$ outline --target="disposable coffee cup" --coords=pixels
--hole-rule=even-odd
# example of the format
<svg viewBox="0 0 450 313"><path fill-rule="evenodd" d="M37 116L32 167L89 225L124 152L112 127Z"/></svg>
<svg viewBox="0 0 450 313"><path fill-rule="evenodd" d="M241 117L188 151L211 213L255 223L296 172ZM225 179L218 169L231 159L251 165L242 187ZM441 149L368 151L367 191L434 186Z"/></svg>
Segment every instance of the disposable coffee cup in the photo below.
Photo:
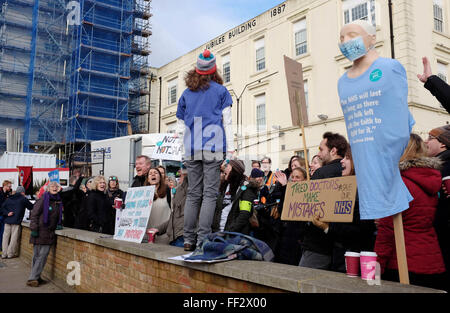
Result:
<svg viewBox="0 0 450 313"><path fill-rule="evenodd" d="M148 229L147 231L148 239L148 243L154 243L156 231L155 229Z"/></svg>
<svg viewBox="0 0 450 313"><path fill-rule="evenodd" d="M116 209L121 209L122 207L123 200L120 198L115 198L114 203Z"/></svg>
<svg viewBox="0 0 450 313"><path fill-rule="evenodd" d="M448 196L450 193L450 176L447 176L443 178L442 181L444 186L445 186L447 194Z"/></svg>
<svg viewBox="0 0 450 313"><path fill-rule="evenodd" d="M361 279L366 280L374 280L375 278L375 274L377 259L377 255L375 252L363 251L360 254Z"/></svg>
<svg viewBox="0 0 450 313"><path fill-rule="evenodd" d="M360 253L352 252L346 252L345 255L345 263L347 276L352 277L357 277L359 276L360 268Z"/></svg>

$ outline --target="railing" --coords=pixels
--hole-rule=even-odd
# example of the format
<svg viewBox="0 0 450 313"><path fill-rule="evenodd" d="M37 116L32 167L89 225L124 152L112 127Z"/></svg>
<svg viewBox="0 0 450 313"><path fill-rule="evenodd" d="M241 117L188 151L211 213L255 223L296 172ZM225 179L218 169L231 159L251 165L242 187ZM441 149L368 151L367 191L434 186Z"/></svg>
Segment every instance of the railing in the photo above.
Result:
<svg viewBox="0 0 450 313"><path fill-rule="evenodd" d="M96 14L91 10L84 14L83 19L84 20L93 24L103 26L122 31L123 32L128 32L128 33L132 31L133 20L131 15L127 17L123 22L119 18L109 17L102 15Z"/></svg>
<svg viewBox="0 0 450 313"><path fill-rule="evenodd" d="M131 48L130 41L131 43L131 38L126 39L119 43L116 41L109 40L97 37L85 35L83 36L82 37L81 42L86 45L103 49L111 51L123 52L124 53L131 53Z"/></svg>

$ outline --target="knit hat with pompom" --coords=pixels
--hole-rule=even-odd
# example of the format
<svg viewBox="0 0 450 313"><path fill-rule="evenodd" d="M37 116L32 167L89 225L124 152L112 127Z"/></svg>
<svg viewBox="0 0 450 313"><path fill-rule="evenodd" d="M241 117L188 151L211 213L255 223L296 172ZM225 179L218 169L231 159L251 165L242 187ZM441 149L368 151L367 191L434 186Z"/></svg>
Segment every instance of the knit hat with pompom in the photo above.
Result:
<svg viewBox="0 0 450 313"><path fill-rule="evenodd" d="M204 52L199 55L197 61L196 71L198 74L205 75L213 74L216 70L216 59L214 55L208 50L204 50Z"/></svg>

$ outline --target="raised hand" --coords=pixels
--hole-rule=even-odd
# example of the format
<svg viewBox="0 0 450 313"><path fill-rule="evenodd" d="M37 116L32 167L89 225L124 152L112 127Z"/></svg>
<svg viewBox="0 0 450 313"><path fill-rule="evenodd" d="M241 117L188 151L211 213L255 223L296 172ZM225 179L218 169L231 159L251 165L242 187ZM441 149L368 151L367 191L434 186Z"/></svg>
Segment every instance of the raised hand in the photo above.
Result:
<svg viewBox="0 0 450 313"><path fill-rule="evenodd" d="M424 68L424 71L422 75L418 74L417 76L421 82L425 83L432 74L431 67L430 63L427 57L423 57L422 60Z"/></svg>

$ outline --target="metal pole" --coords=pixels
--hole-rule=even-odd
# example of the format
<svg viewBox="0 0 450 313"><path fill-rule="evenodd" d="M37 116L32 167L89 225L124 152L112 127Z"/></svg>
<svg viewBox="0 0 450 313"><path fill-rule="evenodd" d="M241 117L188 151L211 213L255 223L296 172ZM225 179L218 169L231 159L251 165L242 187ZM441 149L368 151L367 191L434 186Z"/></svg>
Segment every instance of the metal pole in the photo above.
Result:
<svg viewBox="0 0 450 313"><path fill-rule="evenodd" d="M393 20L392 5L392 0L389 0L388 3L389 9L389 13L390 31L391 51L391 58L395 59L395 54L394 39Z"/></svg>
<svg viewBox="0 0 450 313"><path fill-rule="evenodd" d="M161 131L161 126L160 128L161 120L161 109L162 97L161 99L162 93L162 77L159 77L160 89L159 98L159 102L158 123L158 133L162 132Z"/></svg>

